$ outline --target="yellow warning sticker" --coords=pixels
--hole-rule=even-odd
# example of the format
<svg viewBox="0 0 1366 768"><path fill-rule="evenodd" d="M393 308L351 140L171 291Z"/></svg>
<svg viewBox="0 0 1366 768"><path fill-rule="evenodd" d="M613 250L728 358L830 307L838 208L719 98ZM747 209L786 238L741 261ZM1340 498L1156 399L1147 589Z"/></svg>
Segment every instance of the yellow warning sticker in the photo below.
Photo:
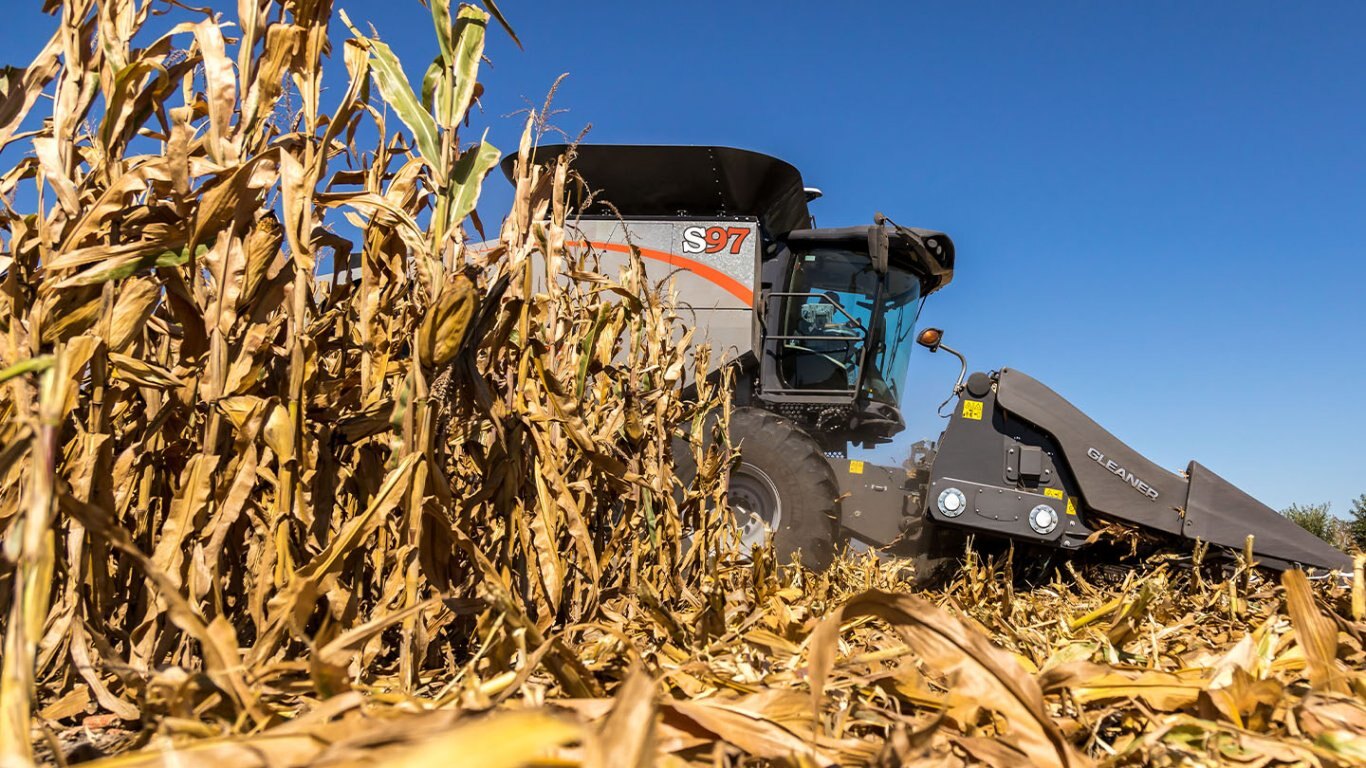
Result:
<svg viewBox="0 0 1366 768"><path fill-rule="evenodd" d="M849 470L850 474L863 474L864 470L864 462L859 460L851 460L849 464Z"/></svg>
<svg viewBox="0 0 1366 768"><path fill-rule="evenodd" d="M962 417L966 419L977 420L981 420L983 413L983 404L981 401L969 400L963 400Z"/></svg>
<svg viewBox="0 0 1366 768"><path fill-rule="evenodd" d="M1061 489L1045 488L1043 492L1045 496L1060 499L1064 498L1064 494Z"/></svg>
<svg viewBox="0 0 1366 768"><path fill-rule="evenodd" d="M1074 516L1076 515L1075 499L1072 497L1068 497L1067 502L1066 510L1066 514Z"/></svg>

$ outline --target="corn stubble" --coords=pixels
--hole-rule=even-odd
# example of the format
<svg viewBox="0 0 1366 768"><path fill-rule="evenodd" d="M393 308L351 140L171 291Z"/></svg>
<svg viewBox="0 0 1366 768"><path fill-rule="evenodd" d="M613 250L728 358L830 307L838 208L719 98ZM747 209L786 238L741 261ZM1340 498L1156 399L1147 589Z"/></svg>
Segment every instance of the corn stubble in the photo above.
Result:
<svg viewBox="0 0 1366 768"><path fill-rule="evenodd" d="M1078 571L1033 589L1015 588L1009 562L967 561L950 585L916 592L901 565L847 555L820 576L775 563L767 550L739 558L722 493L729 451L706 438L724 433L726 382L706 383L687 401L678 386L695 361L666 283L651 282L638 259L616 274L601 274L591 256L567 250L569 169L529 163L537 122L532 114L518 152L515 200L492 251L467 248L481 184L501 154L485 141L461 142L490 23L511 33L497 7L429 2L440 54L415 89L392 50L322 0L240 0L232 25L191 10L123 0L48 2L58 27L33 64L0 77L0 141L15 163L4 173L0 297L0 605L5 640L0 700L0 760L5 766L97 756L110 765L826 765L1351 764L1366 761L1363 595L1289 574L1278 584L1245 569L1215 584L1159 561L1105 585ZM676 435L699 470L686 483L674 473ZM356 266L350 279L317 280L321 260ZM322 66L345 67L347 89L323 92Z"/></svg>

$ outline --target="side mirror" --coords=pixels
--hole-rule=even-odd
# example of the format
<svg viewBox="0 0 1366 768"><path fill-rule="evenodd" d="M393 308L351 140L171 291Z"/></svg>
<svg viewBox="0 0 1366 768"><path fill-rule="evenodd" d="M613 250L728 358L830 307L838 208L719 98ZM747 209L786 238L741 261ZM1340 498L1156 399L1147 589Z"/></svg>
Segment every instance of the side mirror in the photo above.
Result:
<svg viewBox="0 0 1366 768"><path fill-rule="evenodd" d="M947 418L942 409L957 396L963 389L964 380L967 373L967 362L963 355L952 348L942 344L943 330L931 327L923 330L917 335L916 342L931 352L936 352L941 349L957 358L960 363L960 372L951 394L939 408L940 415Z"/></svg>

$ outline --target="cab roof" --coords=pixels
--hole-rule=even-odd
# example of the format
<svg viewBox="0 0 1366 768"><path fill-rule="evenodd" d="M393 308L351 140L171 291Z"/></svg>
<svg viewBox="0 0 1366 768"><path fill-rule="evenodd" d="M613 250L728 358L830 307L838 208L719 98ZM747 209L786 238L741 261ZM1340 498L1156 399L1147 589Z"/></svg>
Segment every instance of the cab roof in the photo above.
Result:
<svg viewBox="0 0 1366 768"><path fill-rule="evenodd" d="M942 232L918 228L887 226L875 224L849 227L794 230L782 237L789 247L800 248L825 247L867 249L875 254L885 252L893 265L908 269L920 277L925 296L945 286L952 280L955 260L955 247L950 237ZM875 247L874 242L881 240L886 244L882 247ZM883 263L878 269L887 268Z"/></svg>

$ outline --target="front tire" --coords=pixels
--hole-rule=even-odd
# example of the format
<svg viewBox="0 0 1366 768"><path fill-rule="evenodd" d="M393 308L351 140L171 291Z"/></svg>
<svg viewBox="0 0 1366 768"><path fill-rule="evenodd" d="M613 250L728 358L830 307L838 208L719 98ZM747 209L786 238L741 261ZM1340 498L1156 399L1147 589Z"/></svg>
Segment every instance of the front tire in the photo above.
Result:
<svg viewBox="0 0 1366 768"><path fill-rule="evenodd" d="M747 407L735 409L731 414L729 432L731 444L738 447L739 459L731 471L728 499L737 517L743 543L747 546L759 545L771 529L776 553L779 563L789 563L794 553L798 553L802 564L813 570L824 570L832 562L839 539L839 491L835 475L818 443L792 422L769 411Z"/></svg>

